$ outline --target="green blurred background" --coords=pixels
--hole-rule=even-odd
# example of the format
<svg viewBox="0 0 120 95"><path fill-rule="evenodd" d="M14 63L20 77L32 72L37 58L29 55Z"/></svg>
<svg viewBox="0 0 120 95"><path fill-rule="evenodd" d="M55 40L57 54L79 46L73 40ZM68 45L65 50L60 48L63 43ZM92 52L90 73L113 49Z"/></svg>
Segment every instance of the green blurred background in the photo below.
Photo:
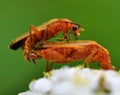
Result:
<svg viewBox="0 0 120 95"><path fill-rule="evenodd" d="M85 28L85 32L81 33L81 35L78 39L87 40L93 40L97 42L109 50L111 58L112 64L116 66L119 66L120 62L119 58L120 58L119 52L120 46L120 14L120 0L0 0L0 44L1 42L0 49L0 95L17 95L17 93L25 91L28 89L28 85L29 83L32 79L36 79L43 76L43 72L45 68L45 61L43 60L38 60L38 66L33 65L29 62L23 60L23 57L21 49L17 51L9 50L8 46L11 40L12 40L18 36L28 31L30 25L32 24L36 26L53 18L68 18L73 21L79 23ZM73 63L71 64L75 64L77 63Z"/></svg>

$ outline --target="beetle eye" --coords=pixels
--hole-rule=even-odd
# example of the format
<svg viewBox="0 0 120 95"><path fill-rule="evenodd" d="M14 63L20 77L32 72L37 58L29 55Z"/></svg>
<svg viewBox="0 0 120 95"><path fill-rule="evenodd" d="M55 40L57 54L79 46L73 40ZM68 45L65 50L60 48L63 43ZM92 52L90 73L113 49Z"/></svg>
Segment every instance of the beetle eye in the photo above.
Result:
<svg viewBox="0 0 120 95"><path fill-rule="evenodd" d="M77 24L76 26L75 24L72 28L73 31L76 31L78 28Z"/></svg>

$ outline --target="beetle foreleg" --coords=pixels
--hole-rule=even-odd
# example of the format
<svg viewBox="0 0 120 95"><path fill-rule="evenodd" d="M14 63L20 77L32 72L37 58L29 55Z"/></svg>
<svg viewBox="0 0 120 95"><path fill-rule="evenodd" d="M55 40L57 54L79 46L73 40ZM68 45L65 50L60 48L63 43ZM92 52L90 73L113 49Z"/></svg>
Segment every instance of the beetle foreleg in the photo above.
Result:
<svg viewBox="0 0 120 95"><path fill-rule="evenodd" d="M66 32L64 32L63 35L67 42L68 41L70 40L70 37L68 33Z"/></svg>
<svg viewBox="0 0 120 95"><path fill-rule="evenodd" d="M57 41L64 41L66 39L64 38L57 38Z"/></svg>

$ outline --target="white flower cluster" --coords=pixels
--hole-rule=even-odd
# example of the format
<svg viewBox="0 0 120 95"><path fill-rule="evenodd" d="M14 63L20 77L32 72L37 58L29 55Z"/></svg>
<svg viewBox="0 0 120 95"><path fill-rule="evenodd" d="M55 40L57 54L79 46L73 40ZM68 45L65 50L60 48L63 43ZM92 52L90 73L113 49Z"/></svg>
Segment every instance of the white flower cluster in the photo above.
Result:
<svg viewBox="0 0 120 95"><path fill-rule="evenodd" d="M53 70L47 77L41 78L37 80L32 81L29 85L29 89L31 90L24 92L17 94L19 95L120 95L120 74L118 72L111 70L96 70L85 68L80 68L79 66L74 68L64 67L58 70Z"/></svg>

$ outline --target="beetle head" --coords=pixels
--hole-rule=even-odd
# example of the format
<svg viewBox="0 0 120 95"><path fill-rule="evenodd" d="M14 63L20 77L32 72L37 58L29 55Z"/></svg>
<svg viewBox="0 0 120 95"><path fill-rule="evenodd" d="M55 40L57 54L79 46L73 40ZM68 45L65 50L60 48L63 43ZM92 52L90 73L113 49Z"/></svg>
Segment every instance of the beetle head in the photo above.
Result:
<svg viewBox="0 0 120 95"><path fill-rule="evenodd" d="M75 23L71 23L69 26L69 28L72 32L75 38L77 39L79 35L80 37L80 33L79 32L84 30L83 27L82 29L80 25Z"/></svg>

